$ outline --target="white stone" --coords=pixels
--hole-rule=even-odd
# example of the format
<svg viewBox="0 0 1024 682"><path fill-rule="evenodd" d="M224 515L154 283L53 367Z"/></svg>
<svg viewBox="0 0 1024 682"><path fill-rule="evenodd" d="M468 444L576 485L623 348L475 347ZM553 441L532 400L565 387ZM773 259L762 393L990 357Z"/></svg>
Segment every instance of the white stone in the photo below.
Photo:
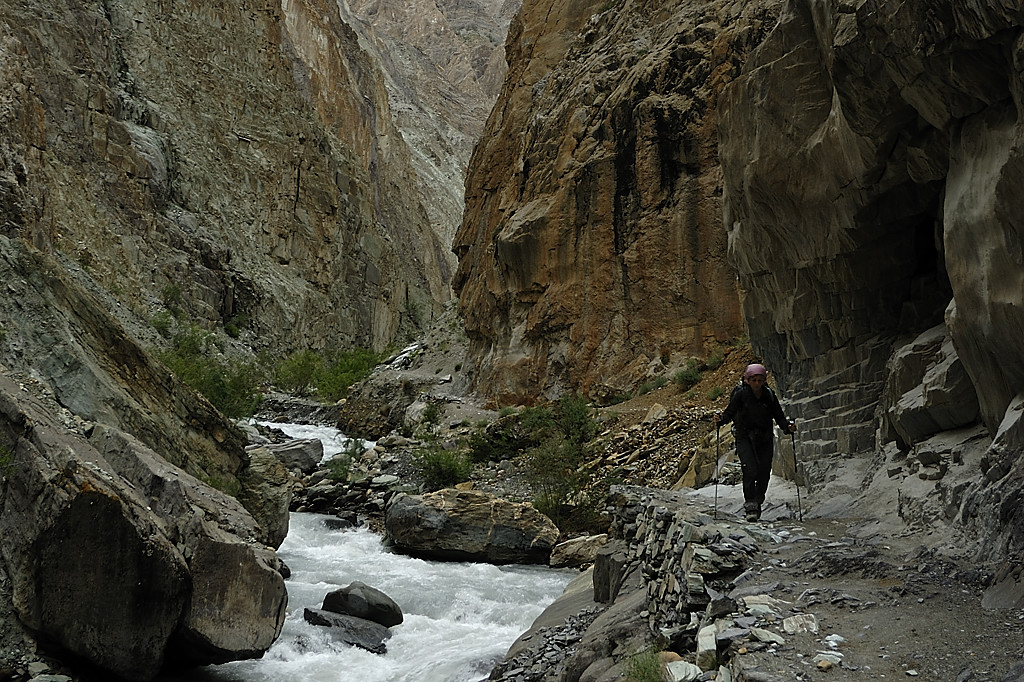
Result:
<svg viewBox="0 0 1024 682"><path fill-rule="evenodd" d="M685 661L674 661L666 665L666 670L668 671L671 682L693 682L699 678L703 673L702 669L698 666Z"/></svg>

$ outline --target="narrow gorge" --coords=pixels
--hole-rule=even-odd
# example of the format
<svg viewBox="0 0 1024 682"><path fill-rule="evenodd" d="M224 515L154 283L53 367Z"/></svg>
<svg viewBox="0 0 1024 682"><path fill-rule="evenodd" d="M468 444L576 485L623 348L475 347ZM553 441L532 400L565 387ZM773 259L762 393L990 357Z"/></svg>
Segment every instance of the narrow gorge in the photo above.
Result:
<svg viewBox="0 0 1024 682"><path fill-rule="evenodd" d="M43 642L124 679L152 679L172 660L200 665L260 657L281 632L286 599L280 559L294 480L284 466L161 361L176 333L223 360L245 368L300 352L368 351L398 358L401 348L449 353L447 335L466 337L469 351L421 372L358 387L339 409L338 425L386 434L401 428L410 410L445 404L452 425L467 405L490 414L579 394L603 409L728 348L746 348L767 365L788 412L799 424L799 454L782 442L776 471L809 487L819 518L859 515L892 532L911 528L997 572L1010 602L1024 604L1024 361L1024 236L1019 217L1024 98L1024 8L992 0L412 0L169 2L150 0L0 0L0 673L26 669Z"/></svg>

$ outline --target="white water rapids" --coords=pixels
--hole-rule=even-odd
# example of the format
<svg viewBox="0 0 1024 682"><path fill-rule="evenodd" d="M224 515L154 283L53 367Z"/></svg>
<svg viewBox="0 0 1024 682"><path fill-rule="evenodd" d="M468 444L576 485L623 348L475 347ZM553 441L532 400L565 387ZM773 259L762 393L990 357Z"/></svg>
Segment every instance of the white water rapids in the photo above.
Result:
<svg viewBox="0 0 1024 682"><path fill-rule="evenodd" d="M486 564L431 562L388 552L378 535L364 529L328 530L321 515L292 513L288 536L277 553L292 570L288 583L288 616L281 636L262 659L208 667L177 679L246 682L472 682L486 678L492 667L549 603L556 599L575 573L534 566L495 566ZM307 624L303 619L304 607L320 608L326 594L358 580L384 592L402 608L405 622L392 628L386 655L378 655L332 641L326 628ZM318 436L311 435L309 426L300 430L283 429L292 437L322 437L328 454L341 449L337 431L317 428Z"/></svg>

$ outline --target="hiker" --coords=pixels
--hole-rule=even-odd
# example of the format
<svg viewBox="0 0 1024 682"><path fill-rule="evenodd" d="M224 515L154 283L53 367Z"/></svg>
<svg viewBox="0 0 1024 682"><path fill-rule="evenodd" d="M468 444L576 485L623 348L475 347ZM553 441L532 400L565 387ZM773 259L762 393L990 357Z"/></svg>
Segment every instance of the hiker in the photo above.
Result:
<svg viewBox="0 0 1024 682"><path fill-rule="evenodd" d="M794 433L797 427L786 418L778 398L766 384L767 372L763 364L751 364L746 368L741 383L733 390L728 407L721 413L714 415L714 421L719 425L733 421L737 454L742 468L745 519L749 521L759 520L771 473L774 451L773 420L787 433Z"/></svg>

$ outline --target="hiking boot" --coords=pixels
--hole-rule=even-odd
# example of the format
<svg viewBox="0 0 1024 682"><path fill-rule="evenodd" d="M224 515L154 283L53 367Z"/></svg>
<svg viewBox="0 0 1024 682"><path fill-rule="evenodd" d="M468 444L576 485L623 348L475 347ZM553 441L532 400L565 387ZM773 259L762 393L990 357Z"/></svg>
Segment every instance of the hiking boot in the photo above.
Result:
<svg viewBox="0 0 1024 682"><path fill-rule="evenodd" d="M745 518L747 522L757 521L760 517L760 504L753 502L746 502L744 505Z"/></svg>
<svg viewBox="0 0 1024 682"><path fill-rule="evenodd" d="M759 513L753 510L745 510L745 520L748 522L753 522L759 520Z"/></svg>

